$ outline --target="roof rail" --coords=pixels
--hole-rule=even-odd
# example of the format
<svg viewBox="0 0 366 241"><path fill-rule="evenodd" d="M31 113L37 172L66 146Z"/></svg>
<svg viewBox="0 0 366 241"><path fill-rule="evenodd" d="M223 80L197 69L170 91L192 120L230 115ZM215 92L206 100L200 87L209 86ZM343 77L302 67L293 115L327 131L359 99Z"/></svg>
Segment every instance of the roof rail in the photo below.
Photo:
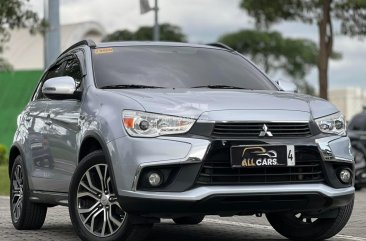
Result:
<svg viewBox="0 0 366 241"><path fill-rule="evenodd" d="M72 49L83 45L86 45L92 48L92 47L96 47L96 43L92 40L88 39L86 40L82 40L74 44L61 53L60 56Z"/></svg>
<svg viewBox="0 0 366 241"><path fill-rule="evenodd" d="M235 50L230 47L220 42L213 42L215 43L210 43L205 45L212 46L225 49L230 51L234 51Z"/></svg>

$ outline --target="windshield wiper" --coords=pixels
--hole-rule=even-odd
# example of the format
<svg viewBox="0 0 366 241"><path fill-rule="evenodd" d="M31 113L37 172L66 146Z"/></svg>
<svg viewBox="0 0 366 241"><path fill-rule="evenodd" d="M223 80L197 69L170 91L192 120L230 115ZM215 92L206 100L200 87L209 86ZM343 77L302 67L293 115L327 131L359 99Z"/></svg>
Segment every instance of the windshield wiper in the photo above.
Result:
<svg viewBox="0 0 366 241"><path fill-rule="evenodd" d="M101 87L101 89L135 89L142 88L140 89L147 88L163 88L165 87L153 86L143 85L127 84L122 84L120 85L109 85Z"/></svg>
<svg viewBox="0 0 366 241"><path fill-rule="evenodd" d="M201 86L195 86L190 88L205 88L220 89L249 89L247 88L234 86L224 85L205 85Z"/></svg>

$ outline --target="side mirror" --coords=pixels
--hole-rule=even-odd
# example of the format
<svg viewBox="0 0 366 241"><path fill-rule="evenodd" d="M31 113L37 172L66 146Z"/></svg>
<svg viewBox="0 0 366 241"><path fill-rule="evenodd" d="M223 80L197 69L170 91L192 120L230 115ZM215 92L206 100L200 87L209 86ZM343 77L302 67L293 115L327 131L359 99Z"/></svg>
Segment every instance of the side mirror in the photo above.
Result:
<svg viewBox="0 0 366 241"><path fill-rule="evenodd" d="M290 81L279 80L277 81L276 82L283 91L287 92L291 92L296 93L298 92L298 88L297 87L294 83Z"/></svg>
<svg viewBox="0 0 366 241"><path fill-rule="evenodd" d="M69 99L76 98L75 92L76 90L75 82L73 78L69 76L64 76L60 77L56 77L46 80L42 87L42 93L47 97L51 99Z"/></svg>

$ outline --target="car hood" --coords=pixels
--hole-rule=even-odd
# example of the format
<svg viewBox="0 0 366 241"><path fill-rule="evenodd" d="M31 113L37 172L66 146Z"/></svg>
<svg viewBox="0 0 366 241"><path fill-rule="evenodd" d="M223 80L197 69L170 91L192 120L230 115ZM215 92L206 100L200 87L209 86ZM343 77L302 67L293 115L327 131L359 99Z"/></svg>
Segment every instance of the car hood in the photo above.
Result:
<svg viewBox="0 0 366 241"><path fill-rule="evenodd" d="M255 111L268 111L282 113L287 111L296 112L302 112L311 117L316 118L332 114L338 111L332 104L322 99L306 95L276 91L244 90L222 89L149 89L115 89L107 91L115 92L133 99L142 105L147 112L160 113L197 119L204 113L226 111L233 112L241 110L249 113Z"/></svg>

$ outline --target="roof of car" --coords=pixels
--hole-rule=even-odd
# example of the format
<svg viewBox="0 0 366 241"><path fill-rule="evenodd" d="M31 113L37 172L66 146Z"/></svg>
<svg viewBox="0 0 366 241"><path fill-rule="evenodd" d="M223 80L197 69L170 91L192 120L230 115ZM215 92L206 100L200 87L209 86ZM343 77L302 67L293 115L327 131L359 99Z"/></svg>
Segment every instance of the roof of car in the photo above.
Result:
<svg viewBox="0 0 366 241"><path fill-rule="evenodd" d="M137 46L163 46L182 47L199 47L208 48L223 49L221 48L216 46L200 44L195 44L187 43L177 42L151 41L123 41L119 42L106 42L98 43L96 44L96 48L112 47L116 47Z"/></svg>
<svg viewBox="0 0 366 241"><path fill-rule="evenodd" d="M179 42L175 42L153 41L129 41L109 42L95 43L94 41L90 40L83 40L74 44L64 51L60 56L61 56L73 49L74 49L81 46L86 45L92 48L98 48L115 47L138 46L161 46L184 47L190 47L218 49L230 51L235 51L226 45L221 43L198 44L185 43Z"/></svg>
<svg viewBox="0 0 366 241"><path fill-rule="evenodd" d="M364 111L362 112L358 113L354 116L365 116L366 118L366 111Z"/></svg>
<svg viewBox="0 0 366 241"><path fill-rule="evenodd" d="M61 58L70 51L78 47L83 46L88 46L91 48L99 48L116 47L139 46L162 46L183 47L187 47L206 48L224 50L232 52L236 50L234 50L228 46L222 43L218 42L206 44L197 44L178 42L151 41L125 41L111 42L107 42L95 43L94 41L90 40L83 40L74 44L65 50L58 56L57 60Z"/></svg>
<svg viewBox="0 0 366 241"><path fill-rule="evenodd" d="M359 113L358 113L353 116L350 121L351 122L356 119L361 119L359 118L364 119L366 119L366 111L364 111Z"/></svg>

